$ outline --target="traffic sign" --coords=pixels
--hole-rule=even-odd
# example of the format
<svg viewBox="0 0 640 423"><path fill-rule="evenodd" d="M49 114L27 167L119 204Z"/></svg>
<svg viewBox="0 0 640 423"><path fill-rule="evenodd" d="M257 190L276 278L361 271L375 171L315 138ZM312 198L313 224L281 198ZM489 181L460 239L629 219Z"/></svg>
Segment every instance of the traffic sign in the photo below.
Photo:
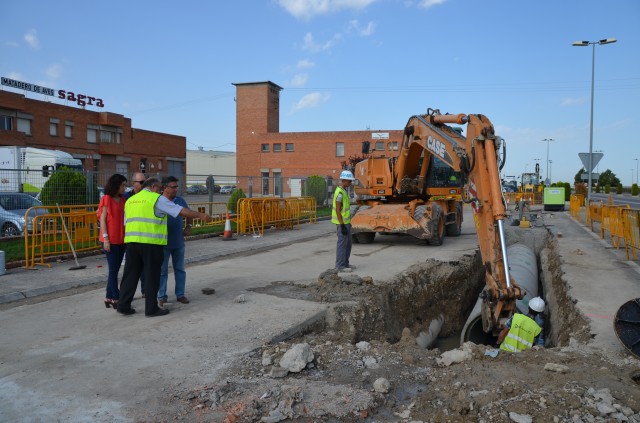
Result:
<svg viewBox="0 0 640 423"><path fill-rule="evenodd" d="M604 154L599 152L597 153L592 153L592 165L591 169L588 169L589 165L589 153L579 153L579 156L583 164L585 169L587 169L587 172L592 172L593 170L602 158Z"/></svg>

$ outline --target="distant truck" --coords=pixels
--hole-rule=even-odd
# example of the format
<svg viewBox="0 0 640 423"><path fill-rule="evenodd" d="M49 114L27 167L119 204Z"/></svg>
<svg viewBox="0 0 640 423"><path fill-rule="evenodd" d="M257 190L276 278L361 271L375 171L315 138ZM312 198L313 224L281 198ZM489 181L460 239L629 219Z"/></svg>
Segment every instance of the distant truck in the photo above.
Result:
<svg viewBox="0 0 640 423"><path fill-rule="evenodd" d="M83 170L82 162L68 153L61 151L28 147L10 146L0 146L0 192L39 192L54 171L64 167L79 171Z"/></svg>

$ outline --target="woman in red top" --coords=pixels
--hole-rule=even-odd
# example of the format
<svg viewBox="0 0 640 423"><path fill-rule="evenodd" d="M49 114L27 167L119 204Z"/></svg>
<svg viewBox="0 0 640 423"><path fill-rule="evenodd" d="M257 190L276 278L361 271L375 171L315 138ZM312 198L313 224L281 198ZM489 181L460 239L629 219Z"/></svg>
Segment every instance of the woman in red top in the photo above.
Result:
<svg viewBox="0 0 640 423"><path fill-rule="evenodd" d="M127 180L122 174L114 174L109 179L104 189L104 196L101 198L98 210L98 215L100 223L100 237L107 259L109 272L104 303L107 308L112 307L116 309L119 296L118 277L118 273L125 253L124 232L124 211L125 201L124 194L127 184Z"/></svg>

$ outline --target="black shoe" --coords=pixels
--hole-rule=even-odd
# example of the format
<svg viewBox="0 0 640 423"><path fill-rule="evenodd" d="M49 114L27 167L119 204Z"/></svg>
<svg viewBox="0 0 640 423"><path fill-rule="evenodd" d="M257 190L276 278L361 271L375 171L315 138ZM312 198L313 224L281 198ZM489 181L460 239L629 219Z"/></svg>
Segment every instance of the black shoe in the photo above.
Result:
<svg viewBox="0 0 640 423"><path fill-rule="evenodd" d="M117 309L117 312L122 314L125 315L131 315L135 313L136 312L135 309L131 308L126 308L128 309Z"/></svg>
<svg viewBox="0 0 640 423"><path fill-rule="evenodd" d="M170 311L167 309L159 309L154 313L150 314L146 314L146 317L150 317L163 316L169 314Z"/></svg>

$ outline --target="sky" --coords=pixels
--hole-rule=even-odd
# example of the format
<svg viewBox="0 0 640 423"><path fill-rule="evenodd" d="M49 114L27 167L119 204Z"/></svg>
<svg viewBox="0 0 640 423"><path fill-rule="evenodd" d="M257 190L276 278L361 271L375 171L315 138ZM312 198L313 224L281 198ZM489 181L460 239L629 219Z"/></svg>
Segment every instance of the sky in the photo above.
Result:
<svg viewBox="0 0 640 423"><path fill-rule="evenodd" d="M625 186L637 181L640 141L634 122L640 117L640 0L534 0L295 0L171 1L1 0L0 5L0 76L55 89L63 89L104 99L105 110L131 118L133 127L186 136L188 149L235 151L235 83L271 81L283 87L280 100L280 132L379 130L402 129L410 117L437 108L443 113L480 113L489 118L508 148L503 176L532 172L538 163L544 180L572 182L582 165L578 153L589 153L593 46L573 47L572 42L616 38L617 43L595 46L595 65L592 151L605 154L594 171L612 170ZM63 104L63 100L4 86L0 89L24 93L29 97Z"/></svg>

